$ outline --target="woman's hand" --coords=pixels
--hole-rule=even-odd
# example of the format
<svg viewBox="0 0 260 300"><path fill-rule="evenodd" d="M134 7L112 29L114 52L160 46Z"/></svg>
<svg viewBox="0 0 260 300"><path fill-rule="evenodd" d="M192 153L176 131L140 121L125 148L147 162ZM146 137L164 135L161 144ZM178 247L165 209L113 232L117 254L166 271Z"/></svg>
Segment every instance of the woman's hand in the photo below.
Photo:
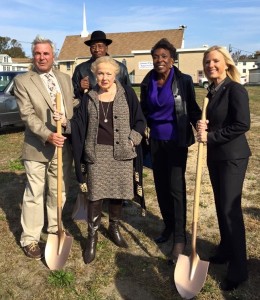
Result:
<svg viewBox="0 0 260 300"><path fill-rule="evenodd" d="M207 120L205 121L199 120L196 125L197 133L197 141L200 142L206 143L207 141L207 137L208 131L207 133L208 125L209 121Z"/></svg>
<svg viewBox="0 0 260 300"><path fill-rule="evenodd" d="M198 131L202 130L206 130L208 129L208 125L209 121L207 119L206 121L198 120L196 124L196 130Z"/></svg>
<svg viewBox="0 0 260 300"><path fill-rule="evenodd" d="M60 111L55 110L53 114L53 118L57 123L57 121L61 121L62 126L66 127L67 121L66 117L65 117L63 112L58 112Z"/></svg>

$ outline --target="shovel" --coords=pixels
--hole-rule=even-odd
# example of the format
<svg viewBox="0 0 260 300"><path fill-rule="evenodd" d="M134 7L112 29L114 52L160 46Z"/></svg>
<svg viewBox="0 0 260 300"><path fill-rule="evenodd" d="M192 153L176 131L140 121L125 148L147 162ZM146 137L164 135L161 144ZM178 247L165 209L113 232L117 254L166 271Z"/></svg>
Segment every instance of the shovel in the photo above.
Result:
<svg viewBox="0 0 260 300"><path fill-rule="evenodd" d="M87 221L87 210L88 204L87 193L79 192L77 196L76 202L74 206L74 208L72 214L72 219L75 221Z"/></svg>
<svg viewBox="0 0 260 300"><path fill-rule="evenodd" d="M200 260L200 259L196 251L196 239L198 218L199 202L200 190L202 171L202 167L203 149L204 145L201 141L198 146L198 152L196 172L196 177L194 199L193 215L192 232L192 252L190 257L180 254L177 261L174 273L174 277L175 283L177 290L181 296L185 299L190 299L194 297L199 293L205 282L209 266L209 262ZM208 102L208 98L204 99L202 114L202 120L206 121L206 109Z"/></svg>
<svg viewBox="0 0 260 300"><path fill-rule="evenodd" d="M45 259L48 266L51 270L58 270L62 268L65 264L67 260L72 246L73 238L67 234L63 229L61 220L62 216L62 148L58 146L57 151L57 220L58 230L57 234L49 234L48 237L45 249ZM56 100L56 106L58 111L62 110L61 109L61 97L60 93L57 93ZM61 135L61 122L60 119L57 123L57 133Z"/></svg>

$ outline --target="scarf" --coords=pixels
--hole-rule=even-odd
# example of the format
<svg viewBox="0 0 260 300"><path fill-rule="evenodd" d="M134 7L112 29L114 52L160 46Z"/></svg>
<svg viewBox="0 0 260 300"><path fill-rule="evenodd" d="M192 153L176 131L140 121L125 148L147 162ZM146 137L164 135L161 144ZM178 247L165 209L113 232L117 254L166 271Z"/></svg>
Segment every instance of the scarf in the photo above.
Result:
<svg viewBox="0 0 260 300"><path fill-rule="evenodd" d="M172 68L167 79L165 83L162 87L158 87L157 82L157 75L156 71L152 70L150 83L149 84L148 95L148 99L149 119L151 126L151 137L156 139L163 140L171 140L176 138L175 120L174 105L174 96L171 89L174 73L174 68Z"/></svg>

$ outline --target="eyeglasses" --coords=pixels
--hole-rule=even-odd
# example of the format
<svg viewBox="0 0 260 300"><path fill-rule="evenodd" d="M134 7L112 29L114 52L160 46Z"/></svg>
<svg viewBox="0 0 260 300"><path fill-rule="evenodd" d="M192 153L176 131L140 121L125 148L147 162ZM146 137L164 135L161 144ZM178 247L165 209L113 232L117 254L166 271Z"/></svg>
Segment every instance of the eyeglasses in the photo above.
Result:
<svg viewBox="0 0 260 300"><path fill-rule="evenodd" d="M99 49L103 49L107 46L104 44L94 44L90 46L90 49L93 50Z"/></svg>

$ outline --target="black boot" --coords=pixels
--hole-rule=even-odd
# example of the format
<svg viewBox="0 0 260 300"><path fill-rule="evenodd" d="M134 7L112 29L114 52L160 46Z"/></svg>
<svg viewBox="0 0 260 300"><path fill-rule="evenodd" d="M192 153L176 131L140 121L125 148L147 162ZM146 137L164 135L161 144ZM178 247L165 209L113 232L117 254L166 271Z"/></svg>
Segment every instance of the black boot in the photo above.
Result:
<svg viewBox="0 0 260 300"><path fill-rule="evenodd" d="M109 229L108 227L109 234L112 240L118 247L127 248L128 248L128 245L122 236L119 230L119 220L121 219L122 207L122 200L111 199L109 203Z"/></svg>
<svg viewBox="0 0 260 300"><path fill-rule="evenodd" d="M102 200L97 200L99 201L89 201L88 206L88 236L86 246L83 255L83 259L86 265L90 263L95 259L96 251L96 247L98 239L98 232L97 232L100 225L102 208Z"/></svg>
<svg viewBox="0 0 260 300"><path fill-rule="evenodd" d="M174 243L168 259L168 263L169 265L176 264L177 260L178 260L178 256L183 253L186 245L186 243L182 242L176 242L178 243Z"/></svg>
<svg viewBox="0 0 260 300"><path fill-rule="evenodd" d="M162 234L153 240L158 244L161 243L164 243L168 241L173 231L172 232L172 227L165 227L164 231L161 233Z"/></svg>

